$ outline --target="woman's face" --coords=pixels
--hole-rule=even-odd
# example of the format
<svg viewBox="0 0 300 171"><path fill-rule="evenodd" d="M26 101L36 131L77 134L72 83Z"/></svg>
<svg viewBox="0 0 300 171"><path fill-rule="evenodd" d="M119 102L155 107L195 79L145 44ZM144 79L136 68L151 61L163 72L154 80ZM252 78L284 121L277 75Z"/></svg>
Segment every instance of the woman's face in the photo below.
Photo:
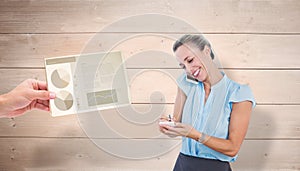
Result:
<svg viewBox="0 0 300 171"><path fill-rule="evenodd" d="M206 69L202 61L203 61L202 58L206 55L204 51L205 50L201 51L197 48L195 48L191 46L181 45L180 48L179 46L175 52L175 55L180 66L185 70L187 74L195 78L199 81L203 82L207 81L208 77L208 74Z"/></svg>

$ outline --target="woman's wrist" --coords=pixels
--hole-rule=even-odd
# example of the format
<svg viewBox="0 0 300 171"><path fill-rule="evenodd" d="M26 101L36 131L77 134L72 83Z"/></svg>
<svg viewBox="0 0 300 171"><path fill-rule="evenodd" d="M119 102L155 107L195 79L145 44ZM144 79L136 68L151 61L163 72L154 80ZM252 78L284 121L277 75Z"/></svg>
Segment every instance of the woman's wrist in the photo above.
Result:
<svg viewBox="0 0 300 171"><path fill-rule="evenodd" d="M200 136L201 136L201 132L198 132L196 129L192 128L192 130L191 130L189 135L186 137L196 140L197 142Z"/></svg>
<svg viewBox="0 0 300 171"><path fill-rule="evenodd" d="M0 95L0 117L6 114L9 110L8 109L7 94L2 94L4 95Z"/></svg>
<svg viewBox="0 0 300 171"><path fill-rule="evenodd" d="M204 133L200 132L199 132L195 129L193 128L190 133L187 137L196 140L194 141L198 141L198 142L203 144L204 143L208 140L209 136Z"/></svg>
<svg viewBox="0 0 300 171"><path fill-rule="evenodd" d="M197 141L200 143L204 144L204 143L208 141L206 140L208 140L210 136L206 135L208 134L202 133L201 134L198 138Z"/></svg>

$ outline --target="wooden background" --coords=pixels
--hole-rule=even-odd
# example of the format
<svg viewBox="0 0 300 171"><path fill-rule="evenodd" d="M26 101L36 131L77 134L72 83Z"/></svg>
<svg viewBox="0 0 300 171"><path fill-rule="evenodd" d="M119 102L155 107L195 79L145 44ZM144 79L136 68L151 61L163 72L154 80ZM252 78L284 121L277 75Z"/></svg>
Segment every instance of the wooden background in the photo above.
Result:
<svg viewBox="0 0 300 171"><path fill-rule="evenodd" d="M80 53L86 45L103 27L126 17L147 13L155 13L169 15L187 22L205 34L211 42L221 61L225 71L234 81L249 84L252 89L258 104L253 112L247 136L240 152L238 160L232 165L234 170L291 171L300 170L300 62L299 58L300 50L300 0L231 0L176 1L164 0L114 0L100 1L68 0L58 1L46 0L42 1L26 0L6 0L0 2L0 93L6 93L26 78L33 78L45 80L45 74L43 59L47 57L68 55ZM85 134L81 128L76 115L52 118L48 112L32 111L21 117L13 119L0 119L0 171L17 170L171 170L179 151L179 146L165 155L145 160L131 160L115 157L99 149ZM166 106L166 112L172 112L176 89L176 85L159 71L166 70L174 76L178 75L181 71L175 63L162 57L156 59L146 54L145 58L127 63L127 70L129 77L133 106L142 110L147 110L151 104L154 108L160 105ZM133 38L131 43L125 43L115 48L123 51L125 57L153 50L171 52L172 40L150 35L145 37ZM144 129L136 129L129 123L119 121L113 111L107 111L107 118L122 134L139 139L146 139L159 133L155 123ZM116 39L125 35L146 34L153 31L157 26L143 28L132 25L121 25L115 30L107 31L100 34L109 38ZM165 35L170 34L179 35L190 32L182 28L174 28L171 23L161 23L170 30L154 30L154 32ZM100 50L108 47L110 39L95 40L95 49ZM150 102L149 97L153 91L161 91L165 96L165 103L159 97ZM103 135L103 140L121 142L125 140ZM150 69L141 76L135 76L140 70ZM162 80L162 84L152 84Z"/></svg>

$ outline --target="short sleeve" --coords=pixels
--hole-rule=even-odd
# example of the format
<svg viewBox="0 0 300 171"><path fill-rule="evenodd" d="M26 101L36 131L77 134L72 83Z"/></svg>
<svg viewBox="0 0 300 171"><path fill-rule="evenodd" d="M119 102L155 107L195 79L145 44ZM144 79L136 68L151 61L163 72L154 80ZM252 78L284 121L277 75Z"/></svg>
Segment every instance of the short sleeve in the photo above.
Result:
<svg viewBox="0 0 300 171"><path fill-rule="evenodd" d="M190 89L190 85L189 85L190 83L186 81L186 73L182 73L177 79L176 82L177 80L177 84L180 89L186 94L184 95L188 95L189 89Z"/></svg>
<svg viewBox="0 0 300 171"><path fill-rule="evenodd" d="M230 104L231 103L236 102L248 101L252 102L252 107L253 109L256 105L255 99L249 86L245 85L239 85L237 89L233 92L229 99Z"/></svg>

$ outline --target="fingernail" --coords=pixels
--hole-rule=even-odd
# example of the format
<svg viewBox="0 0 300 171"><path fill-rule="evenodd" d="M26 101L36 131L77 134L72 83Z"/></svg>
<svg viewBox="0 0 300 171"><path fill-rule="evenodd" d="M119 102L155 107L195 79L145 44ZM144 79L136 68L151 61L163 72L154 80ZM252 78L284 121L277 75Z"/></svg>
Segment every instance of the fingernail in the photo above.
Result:
<svg viewBox="0 0 300 171"><path fill-rule="evenodd" d="M50 99L54 99L56 96L56 94L54 92L50 92L49 95Z"/></svg>

